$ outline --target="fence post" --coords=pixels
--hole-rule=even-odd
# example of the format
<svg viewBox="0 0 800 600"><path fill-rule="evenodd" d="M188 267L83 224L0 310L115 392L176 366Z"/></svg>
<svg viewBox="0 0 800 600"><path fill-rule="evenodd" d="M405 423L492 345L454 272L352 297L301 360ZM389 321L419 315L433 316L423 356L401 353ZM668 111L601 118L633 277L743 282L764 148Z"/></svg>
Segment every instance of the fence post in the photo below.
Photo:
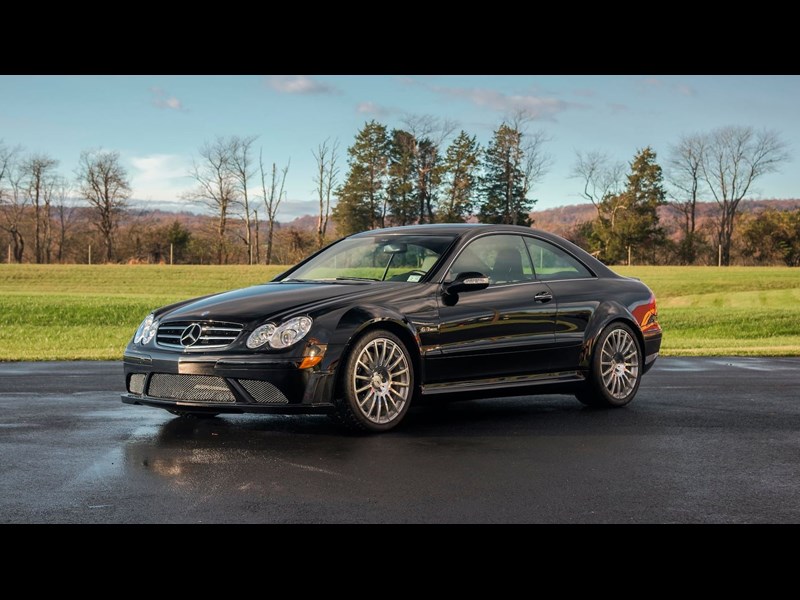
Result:
<svg viewBox="0 0 800 600"><path fill-rule="evenodd" d="M173 265L173 243L170 243L170 265Z"/></svg>
<svg viewBox="0 0 800 600"><path fill-rule="evenodd" d="M12 260L12 244L9 244L8 247L8 261L7 259L8 264L11 264Z"/></svg>
<svg viewBox="0 0 800 600"><path fill-rule="evenodd" d="M722 265L722 248L720 243L718 246L718 267L721 267Z"/></svg>
<svg viewBox="0 0 800 600"><path fill-rule="evenodd" d="M628 266L631 266L631 247L629 244L627 248L628 254Z"/></svg>
<svg viewBox="0 0 800 600"><path fill-rule="evenodd" d="M92 247L91 242L88 246L88 264L91 265L92 263Z"/></svg>

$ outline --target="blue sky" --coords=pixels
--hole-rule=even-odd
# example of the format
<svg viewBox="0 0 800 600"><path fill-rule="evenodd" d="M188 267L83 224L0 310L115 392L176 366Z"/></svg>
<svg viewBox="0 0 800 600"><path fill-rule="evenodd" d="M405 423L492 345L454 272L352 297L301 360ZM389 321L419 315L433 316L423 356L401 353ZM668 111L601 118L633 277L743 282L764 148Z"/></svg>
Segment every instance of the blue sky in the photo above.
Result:
<svg viewBox="0 0 800 600"><path fill-rule="evenodd" d="M569 178L575 150L603 150L618 160L629 161L637 149L650 144L663 159L678 135L731 124L778 129L795 157L782 170L759 181L754 197L800 198L800 76L574 76L379 76L0 76L0 138L8 145L21 145L26 151L46 152L60 160L62 173L72 175L82 149L101 147L119 151L131 177L135 200L172 209L183 207L198 212L202 209L179 199L180 194L193 186L186 173L199 145L218 134L256 135L266 161L283 164L291 157L291 167L287 181L288 199L277 218L284 220L315 211L312 175L314 164L311 149L328 137L340 139L343 149L351 143L356 130L371 118L399 128L405 115L430 115L453 119L485 144L503 116L520 107L536 118L531 126L543 129L552 138L546 147L555 163L533 194L540 209L580 202L578 181Z"/></svg>

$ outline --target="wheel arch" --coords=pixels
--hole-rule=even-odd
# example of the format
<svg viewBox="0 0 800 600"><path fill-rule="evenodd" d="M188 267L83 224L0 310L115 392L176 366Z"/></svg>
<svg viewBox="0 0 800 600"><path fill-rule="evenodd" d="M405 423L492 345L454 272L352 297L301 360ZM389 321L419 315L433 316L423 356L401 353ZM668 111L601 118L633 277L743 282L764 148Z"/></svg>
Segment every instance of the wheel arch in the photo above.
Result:
<svg viewBox="0 0 800 600"><path fill-rule="evenodd" d="M337 335L347 331L347 337L343 344L335 370L334 381L335 395L340 393L343 372L347 357L355 343L364 335L376 329L384 329L396 335L406 347L410 355L414 370L414 396L418 394L422 379L422 361L418 338L414 326L401 315L392 311L370 310L364 307L349 311L343 316L337 329Z"/></svg>
<svg viewBox="0 0 800 600"><path fill-rule="evenodd" d="M630 327L637 339L642 357L642 361L645 345L644 337L636 319L626 307L616 302L606 302L601 304L594 313L590 322L587 327L580 359L580 369L590 370L591 362L597 340L601 334L607 327L616 322L622 322Z"/></svg>

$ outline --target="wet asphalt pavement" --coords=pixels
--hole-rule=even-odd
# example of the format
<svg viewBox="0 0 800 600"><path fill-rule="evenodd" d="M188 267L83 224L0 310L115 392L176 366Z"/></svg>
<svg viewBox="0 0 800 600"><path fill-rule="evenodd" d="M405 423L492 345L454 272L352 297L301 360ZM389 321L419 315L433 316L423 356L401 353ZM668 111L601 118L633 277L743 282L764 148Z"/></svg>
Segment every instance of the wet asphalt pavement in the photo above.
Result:
<svg viewBox="0 0 800 600"><path fill-rule="evenodd" d="M399 431L374 437L344 434L324 416L229 416L207 421L185 421L160 410L121 404L122 366L114 362L0 364L0 523L237 522L299 523L344 522L547 523L800 522L800 359L761 358L661 359L645 378L635 401L628 408L608 411L585 408L569 395L473 401L413 409Z"/></svg>

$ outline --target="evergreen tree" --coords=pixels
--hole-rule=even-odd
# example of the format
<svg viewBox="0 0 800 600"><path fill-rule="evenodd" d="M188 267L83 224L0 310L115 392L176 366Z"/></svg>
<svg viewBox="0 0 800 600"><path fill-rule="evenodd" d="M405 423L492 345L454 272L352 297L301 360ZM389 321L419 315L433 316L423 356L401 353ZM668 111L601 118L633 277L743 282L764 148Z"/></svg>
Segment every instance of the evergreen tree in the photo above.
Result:
<svg viewBox="0 0 800 600"><path fill-rule="evenodd" d="M394 129L392 133L389 148L387 199L392 225L404 225L413 224L418 218L419 214L417 200L414 193L416 165L415 156L416 141L413 135L407 131Z"/></svg>
<svg viewBox="0 0 800 600"><path fill-rule="evenodd" d="M524 153L521 142L522 135L519 130L504 123L494 132L494 136L484 154L483 175L480 179L481 195L481 204L479 214L480 221L484 223L498 223L524 225L529 226L531 222L529 215L535 200L529 200L525 195L525 178L523 170Z"/></svg>
<svg viewBox="0 0 800 600"><path fill-rule="evenodd" d="M446 151L444 162L442 166L444 185L444 193L438 205L437 219L441 222L463 222L470 216L473 210L474 196L477 179L476 173L480 162L480 148L475 136L470 136L462 130Z"/></svg>
<svg viewBox="0 0 800 600"><path fill-rule="evenodd" d="M333 212L337 225L337 230L341 235L345 235L384 226L387 206L387 199L385 191L389 145L386 126L373 120L365 124L357 134L353 145L348 148L348 164L349 168L344 184L337 190L338 202Z"/></svg>
<svg viewBox="0 0 800 600"><path fill-rule="evenodd" d="M656 161L656 154L649 146L637 153L630 165L626 189L620 194L607 196L600 204L600 216L595 223L595 234L602 247L601 259L609 263L619 263L627 260L629 245L634 255L640 260L655 262L655 251L665 243L666 239L663 229L659 225L657 207L667 202L662 180L662 169Z"/></svg>
<svg viewBox="0 0 800 600"><path fill-rule="evenodd" d="M439 165L439 156L438 145L432 140L426 137L418 141L416 149L416 169L417 173L416 192L419 208L419 223L431 223L435 222L434 208L437 198L437 188L441 179L441 165Z"/></svg>

